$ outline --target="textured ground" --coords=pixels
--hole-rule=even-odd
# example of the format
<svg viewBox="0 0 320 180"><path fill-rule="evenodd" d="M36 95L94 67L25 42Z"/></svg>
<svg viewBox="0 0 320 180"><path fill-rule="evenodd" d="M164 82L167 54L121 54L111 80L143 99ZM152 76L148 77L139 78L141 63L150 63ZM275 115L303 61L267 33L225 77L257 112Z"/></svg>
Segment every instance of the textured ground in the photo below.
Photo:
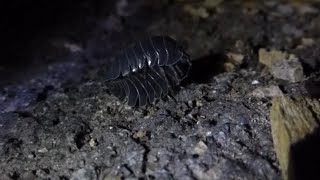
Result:
<svg viewBox="0 0 320 180"><path fill-rule="evenodd" d="M263 4L222 2L219 6L191 3L186 1L154 2L135 1L128 4L126 0L108 4L97 4L95 8L104 13L90 14L90 9L83 14L85 24L76 24L71 32L67 28L55 29L58 33L47 39L45 33L40 41L33 42L34 51L31 58L38 58L31 63L39 65L24 69L25 73L19 73L3 79L6 85L2 85L0 100L0 179L140 179L280 179L280 172L274 151L270 130L269 117L270 98L258 96L255 90L278 85L286 93L301 93L303 83L292 84L287 81L275 79L264 66L259 64L259 48L276 49L296 55L302 63L306 77L314 74L319 65L319 41L320 17L319 4L308 4L282 3L270 1ZM103 71L114 54L129 43L147 34L167 34L180 41L186 48L192 58L193 68L189 77L178 92L174 96L175 100L168 98L148 108L129 108L119 103L115 97L107 93L107 86L103 81ZM241 62L232 66L232 72L225 65L228 52L243 56ZM48 50L38 49L48 46Z"/></svg>

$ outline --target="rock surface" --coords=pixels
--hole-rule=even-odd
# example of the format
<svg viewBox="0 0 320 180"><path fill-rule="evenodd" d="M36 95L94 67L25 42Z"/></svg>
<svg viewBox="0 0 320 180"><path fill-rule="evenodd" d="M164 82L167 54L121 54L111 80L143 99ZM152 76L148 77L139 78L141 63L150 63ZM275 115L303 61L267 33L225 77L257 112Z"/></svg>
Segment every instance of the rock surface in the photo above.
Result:
<svg viewBox="0 0 320 180"><path fill-rule="evenodd" d="M65 24L49 29L47 34L42 34L43 41L32 41L26 49L13 45L26 59L28 54L22 53L33 49L30 64L23 69L28 75L15 74L7 78L1 77L5 83L1 83L0 104L0 179L187 179L281 179L280 172L273 146L269 119L270 97L277 93L272 88L269 94L262 91L253 96L254 90L269 87L279 87L289 94L302 94L303 82L293 84L285 80L276 79L267 71L259 66L259 48L279 49L297 56L303 67L306 76L316 75L319 65L319 6L310 4L308 10L301 11L295 3L263 2L218 1L212 5L192 3L188 1L129 1L124 0L93 4L90 0L71 4L79 9L80 15L73 21L63 17ZM130 43L147 34L167 34L178 40L185 47L192 58L193 68L189 77L178 91L173 95L174 99L167 98L148 108L132 108L121 105L117 99L109 94L103 79L104 70L115 54ZM231 68L233 72L225 72L223 65L228 52L236 53L238 59L237 68ZM185 5L200 9L203 14L192 14L185 12ZM306 43L304 38L312 38L315 43ZM38 47L50 47L45 52ZM25 41L33 35L26 33ZM54 10L60 14L69 14Z"/></svg>

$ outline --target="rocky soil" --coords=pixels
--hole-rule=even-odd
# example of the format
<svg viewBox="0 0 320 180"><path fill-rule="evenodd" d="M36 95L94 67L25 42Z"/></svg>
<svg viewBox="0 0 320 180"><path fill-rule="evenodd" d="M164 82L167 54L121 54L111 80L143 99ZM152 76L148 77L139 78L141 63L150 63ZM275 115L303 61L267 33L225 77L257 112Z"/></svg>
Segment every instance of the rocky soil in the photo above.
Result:
<svg viewBox="0 0 320 180"><path fill-rule="evenodd" d="M84 1L66 6L66 11L74 10L76 15L67 16L63 8L61 14L68 17L58 17L53 27L41 21L31 21L37 15L27 16L25 21L36 27L20 36L19 39L10 44L7 38L9 52L2 57L10 58L1 65L0 118L0 179L136 179L281 179L280 171L274 150L270 127L269 116L271 97L278 95L280 90L286 94L309 95L319 95L319 91L311 86L319 76L320 54L320 4L316 2L244 1L211 1L197 2L180 0L168 1L131 1L121 0L107 3ZM106 67L116 53L120 52L122 48L146 35L158 35L161 34L170 35L183 45L191 57L193 66L189 76L172 98L166 98L148 107L128 107L119 102L108 90L108 86L103 80ZM30 26L16 26L23 30ZM19 4L23 10L27 4ZM52 17L42 16L50 21ZM9 37L14 35L8 30ZM44 12L35 10L35 14Z"/></svg>

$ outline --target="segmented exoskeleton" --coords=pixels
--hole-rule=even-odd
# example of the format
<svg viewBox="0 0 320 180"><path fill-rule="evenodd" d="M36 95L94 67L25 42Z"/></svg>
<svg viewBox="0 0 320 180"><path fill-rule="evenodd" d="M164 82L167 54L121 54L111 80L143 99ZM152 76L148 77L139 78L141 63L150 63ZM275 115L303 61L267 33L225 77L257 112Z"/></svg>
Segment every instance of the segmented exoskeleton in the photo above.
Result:
<svg viewBox="0 0 320 180"><path fill-rule="evenodd" d="M106 77L109 82L109 86L112 93L119 98L120 101L126 101L129 106L143 106L149 103L152 104L157 100L167 95L169 91L178 86L187 75L191 66L189 55L185 53L183 49L179 46L175 40L167 36L153 36L137 42L126 49L111 62L108 68Z"/></svg>

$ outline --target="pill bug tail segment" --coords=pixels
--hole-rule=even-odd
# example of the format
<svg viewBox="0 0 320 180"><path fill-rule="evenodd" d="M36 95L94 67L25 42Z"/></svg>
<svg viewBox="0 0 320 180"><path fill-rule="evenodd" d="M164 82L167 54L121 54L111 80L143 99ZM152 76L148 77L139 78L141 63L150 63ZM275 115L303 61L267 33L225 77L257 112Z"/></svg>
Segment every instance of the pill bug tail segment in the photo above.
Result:
<svg viewBox="0 0 320 180"><path fill-rule="evenodd" d="M176 87L186 78L191 66L189 55L180 47L177 44L172 38L165 36L154 36L138 42L124 50L120 55L116 56L115 60L110 65L107 72L106 77L109 84L109 88L114 95L118 97L120 101L125 101L130 106L144 106L148 104L154 104L159 99L164 97Z"/></svg>

